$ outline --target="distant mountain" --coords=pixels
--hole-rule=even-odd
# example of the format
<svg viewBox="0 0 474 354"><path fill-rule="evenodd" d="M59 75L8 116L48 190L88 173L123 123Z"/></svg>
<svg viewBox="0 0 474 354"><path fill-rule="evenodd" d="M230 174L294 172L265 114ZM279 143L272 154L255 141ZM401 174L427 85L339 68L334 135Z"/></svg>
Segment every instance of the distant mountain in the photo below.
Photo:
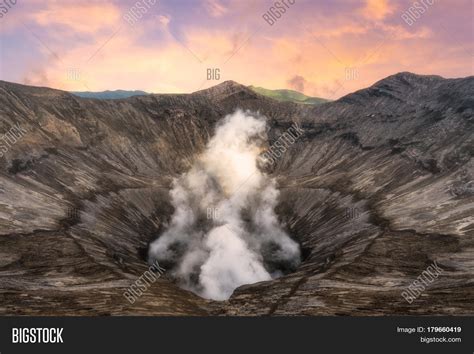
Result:
<svg viewBox="0 0 474 354"><path fill-rule="evenodd" d="M264 96L283 102L291 102L314 105L321 104L330 101L325 99L316 97L307 96L297 91L284 89L271 90L260 87L250 86L249 87L252 91ZM105 99L122 99L130 97L148 95L148 92L137 90L133 91L121 90L116 90L112 91L109 90L105 91L96 92L86 91L72 91L71 93L82 98Z"/></svg>
<svg viewBox="0 0 474 354"><path fill-rule="evenodd" d="M250 89L257 93L274 99L279 101L283 101L315 105L324 103L329 101L329 100L317 97L306 96L306 95L297 91L285 89L280 89L274 90L266 89L261 87L249 86Z"/></svg>
<svg viewBox="0 0 474 354"><path fill-rule="evenodd" d="M147 92L137 90L133 91L121 90L116 90L112 91L108 90L107 91L97 92L84 91L80 92L70 92L77 96L85 98L106 99L121 99L136 96L148 95Z"/></svg>

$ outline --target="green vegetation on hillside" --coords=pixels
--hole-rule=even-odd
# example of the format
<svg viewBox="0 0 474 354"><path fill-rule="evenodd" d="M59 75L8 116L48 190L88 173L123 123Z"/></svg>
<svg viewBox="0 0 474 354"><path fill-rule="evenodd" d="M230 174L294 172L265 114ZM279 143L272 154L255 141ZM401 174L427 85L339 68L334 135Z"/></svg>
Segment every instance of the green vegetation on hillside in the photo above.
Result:
<svg viewBox="0 0 474 354"><path fill-rule="evenodd" d="M144 95L148 95L148 93L143 91L136 91L116 90L112 91L106 90L108 91L96 92L91 92L87 91L79 92L70 92L77 96L85 98L106 99L121 99L130 97L135 96Z"/></svg>
<svg viewBox="0 0 474 354"><path fill-rule="evenodd" d="M264 96L272 98L279 101L288 101L297 103L310 104L320 104L330 101L322 98L307 96L297 91L285 89L280 89L274 90L266 89L261 87L249 86L249 88L255 92Z"/></svg>

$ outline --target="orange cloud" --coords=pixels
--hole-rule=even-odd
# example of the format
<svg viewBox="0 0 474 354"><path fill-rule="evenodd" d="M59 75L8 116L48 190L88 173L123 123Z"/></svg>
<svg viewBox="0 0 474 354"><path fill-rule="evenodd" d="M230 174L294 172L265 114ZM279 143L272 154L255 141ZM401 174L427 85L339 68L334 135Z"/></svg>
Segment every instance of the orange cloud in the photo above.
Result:
<svg viewBox="0 0 474 354"><path fill-rule="evenodd" d="M32 17L37 23L43 26L48 26L58 24L68 27L77 32L84 33L93 33L103 28L109 28L118 23L121 18L121 13L117 7L112 4L102 3L79 3L65 2L60 4L53 2L49 2L48 7L33 14Z"/></svg>
<svg viewBox="0 0 474 354"><path fill-rule="evenodd" d="M376 20L382 20L388 15L393 12L394 8L390 4L388 0L366 0L365 6L362 10L362 13L366 18Z"/></svg>
<svg viewBox="0 0 474 354"><path fill-rule="evenodd" d="M191 92L214 85L219 82L206 80L206 69L218 67L221 71L221 80L232 79L247 85L251 84L276 89L290 86L307 94L335 99L345 94L370 85L381 78L399 71L407 70L422 73L442 73L450 68L445 58L432 55L440 52L439 45L427 39L415 38L411 39L391 38L386 43L366 37L351 45L351 38L342 37L338 40L329 41L323 46L308 33L296 39L290 36L271 40L253 38L245 45L224 65L235 45L234 33L202 29L188 29L182 44L169 34L156 46L143 46L138 39L147 30L123 32L107 44L92 61L81 67L81 81L67 80L67 67L56 61L39 71L40 77L47 77L51 83L60 81L59 88L70 90L142 89L151 92L174 93ZM78 58L86 58L107 36L97 37L97 43L79 46L68 51L62 58L62 62L74 65ZM353 66L357 73L356 77L347 78L346 69ZM202 61L197 61L190 51L194 52ZM428 66L426 60L427 55L432 58ZM333 54L340 59L335 61ZM411 53L408 58L405 53Z"/></svg>

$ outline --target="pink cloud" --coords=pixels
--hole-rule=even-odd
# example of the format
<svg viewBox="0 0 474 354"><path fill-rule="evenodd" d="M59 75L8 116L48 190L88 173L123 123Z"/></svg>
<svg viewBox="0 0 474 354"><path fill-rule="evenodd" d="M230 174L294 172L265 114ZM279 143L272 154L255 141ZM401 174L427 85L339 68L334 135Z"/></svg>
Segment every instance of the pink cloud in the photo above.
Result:
<svg viewBox="0 0 474 354"><path fill-rule="evenodd" d="M228 9L218 0L206 0L205 3L206 8L210 15L214 17L219 17L227 13Z"/></svg>

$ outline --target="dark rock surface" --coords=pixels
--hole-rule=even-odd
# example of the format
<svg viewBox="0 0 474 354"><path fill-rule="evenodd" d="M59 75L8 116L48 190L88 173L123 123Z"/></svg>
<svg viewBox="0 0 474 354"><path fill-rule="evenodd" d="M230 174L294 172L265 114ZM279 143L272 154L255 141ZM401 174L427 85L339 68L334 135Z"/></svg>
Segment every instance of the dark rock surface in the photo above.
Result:
<svg viewBox="0 0 474 354"><path fill-rule="evenodd" d="M87 315L193 315L216 314L245 315L309 315L474 314L474 77L455 79L400 73L336 101L316 106L279 102L259 95L244 86L230 82L188 95L150 95L110 101L79 98L63 91L0 82L0 133L5 133L18 123L26 132L0 159L0 314ZM158 237L173 210L168 195L171 178L186 170L212 134L216 121L237 108L250 109L269 117L269 145L296 121L305 132L268 171L278 179L281 196L277 212L289 233L302 244L304 260L296 272L276 280L240 287L227 302L207 301L179 288L163 276L134 304L130 305L121 294L147 269L146 252L149 242ZM411 305L400 295L434 260L444 271Z"/></svg>

